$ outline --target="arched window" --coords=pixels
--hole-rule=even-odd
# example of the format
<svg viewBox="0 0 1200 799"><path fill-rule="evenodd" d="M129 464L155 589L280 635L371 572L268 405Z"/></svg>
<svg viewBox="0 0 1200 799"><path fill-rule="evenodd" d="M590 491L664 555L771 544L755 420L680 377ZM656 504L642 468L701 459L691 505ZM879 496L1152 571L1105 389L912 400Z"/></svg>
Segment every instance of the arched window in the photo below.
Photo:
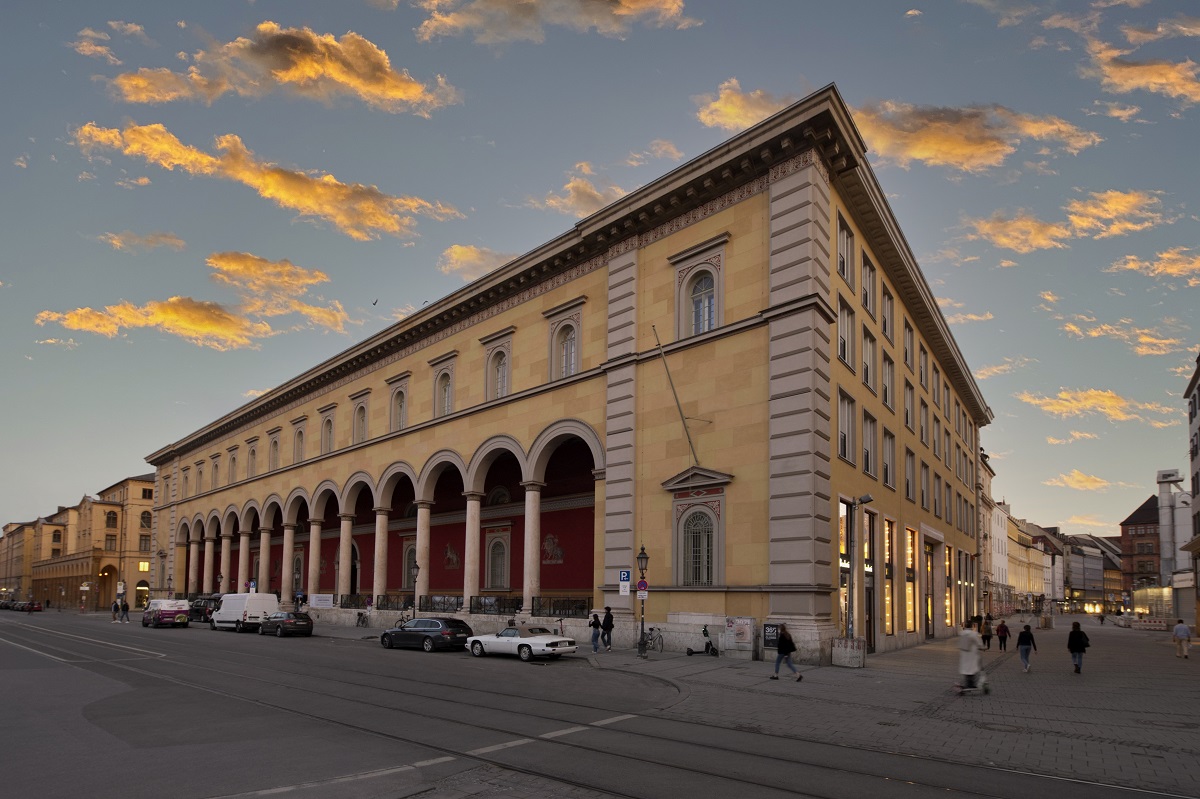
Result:
<svg viewBox="0 0 1200 799"><path fill-rule="evenodd" d="M506 396L508 392L508 364L507 357L504 351L497 351L492 359L491 370L490 376L492 387L492 398L501 398Z"/></svg>
<svg viewBox="0 0 1200 799"><path fill-rule="evenodd" d="M711 274L707 271L702 271L692 282L690 287L691 317L691 335L708 332L716 327L716 298L715 283Z"/></svg>
<svg viewBox="0 0 1200 799"><path fill-rule="evenodd" d="M256 474L256 449L252 447L249 451L248 462L248 477L254 477Z"/></svg>
<svg viewBox="0 0 1200 799"><path fill-rule="evenodd" d="M357 444L366 441L367 437L367 411L365 405L360 405L355 408L354 427L354 439Z"/></svg>
<svg viewBox="0 0 1200 799"><path fill-rule="evenodd" d="M292 594L294 595L302 590L303 585L302 581L303 573L303 555L297 554L294 559L293 567Z"/></svg>
<svg viewBox="0 0 1200 799"><path fill-rule="evenodd" d="M451 378L448 372L443 372L438 379L437 390L437 396L439 415L443 416L451 414L453 409L452 383Z"/></svg>
<svg viewBox="0 0 1200 799"><path fill-rule="evenodd" d="M555 355L558 378L568 377L576 373L578 369L577 352L577 334L575 326L567 323L561 327L556 337Z"/></svg>
<svg viewBox="0 0 1200 799"><path fill-rule="evenodd" d="M507 544L502 538L496 538L489 545L487 555L487 588L492 589L504 589L508 587L508 561Z"/></svg>
<svg viewBox="0 0 1200 799"><path fill-rule="evenodd" d="M415 589L412 573L413 567L416 563L416 547L410 545L404 549L402 584L405 589L410 591Z"/></svg>
<svg viewBox="0 0 1200 799"><path fill-rule="evenodd" d="M152 514L148 511L143 511L140 515L140 525L141 529L150 529L152 525Z"/></svg>
<svg viewBox="0 0 1200 799"><path fill-rule="evenodd" d="M237 456L231 455L229 460L230 466L228 478L228 483L232 484L236 482L237 464Z"/></svg>
<svg viewBox="0 0 1200 799"><path fill-rule="evenodd" d="M321 448L322 454L326 454L332 451L333 447L333 422L331 418L326 418L322 424Z"/></svg>
<svg viewBox="0 0 1200 799"><path fill-rule="evenodd" d="M298 430L295 435L294 446L294 462L297 463L304 461L304 434L303 430Z"/></svg>
<svg viewBox="0 0 1200 799"><path fill-rule="evenodd" d="M114 511L108 511L105 515L105 524L106 528L111 529L117 528L117 513Z"/></svg>
<svg viewBox="0 0 1200 799"><path fill-rule="evenodd" d="M403 429L406 425L406 392L402 390L396 390L393 395L392 406L392 419L391 424L392 430L398 430Z"/></svg>
<svg viewBox="0 0 1200 799"><path fill-rule="evenodd" d="M187 497L189 488L189 476L185 473L182 478L181 493L181 497Z"/></svg>
<svg viewBox="0 0 1200 799"><path fill-rule="evenodd" d="M270 444L269 457L269 470L272 471L279 469L279 443L277 439L273 439Z"/></svg>
<svg viewBox="0 0 1200 799"><path fill-rule="evenodd" d="M211 478L211 485L214 490L219 487L219 464L215 462L213 464Z"/></svg>
<svg viewBox="0 0 1200 799"><path fill-rule="evenodd" d="M708 514L701 511L694 511L686 517L683 527L683 547L684 565L683 584L690 586L709 586L713 584L714 562L714 531L712 519Z"/></svg>

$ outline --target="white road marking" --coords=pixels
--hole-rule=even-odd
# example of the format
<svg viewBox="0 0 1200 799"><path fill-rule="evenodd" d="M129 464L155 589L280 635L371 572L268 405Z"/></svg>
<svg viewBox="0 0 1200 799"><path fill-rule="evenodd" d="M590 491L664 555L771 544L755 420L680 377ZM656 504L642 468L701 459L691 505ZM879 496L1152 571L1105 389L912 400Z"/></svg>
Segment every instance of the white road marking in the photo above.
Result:
<svg viewBox="0 0 1200 799"><path fill-rule="evenodd" d="M592 722L590 726L602 726L638 717L634 714L627 714Z"/></svg>
<svg viewBox="0 0 1200 799"><path fill-rule="evenodd" d="M411 764L415 767L423 767L440 764L453 761L456 758L449 756L442 757Z"/></svg>
<svg viewBox="0 0 1200 799"><path fill-rule="evenodd" d="M308 788L343 783L388 776L399 773L415 770L415 765L407 765L398 767L336 777L326 780L311 781L294 785L284 786L243 793L224 795L210 799L239 799L251 797L278 795ZM454 758L443 758L442 760L451 760Z"/></svg>
<svg viewBox="0 0 1200 799"><path fill-rule="evenodd" d="M475 756L489 753L526 744L533 742L533 739L518 739L488 747L476 749L464 753L469 756Z"/></svg>
<svg viewBox="0 0 1200 799"><path fill-rule="evenodd" d="M4 638L0 638L0 640L10 645L51 659L62 663L73 662L32 648L19 644Z"/></svg>
<svg viewBox="0 0 1200 799"><path fill-rule="evenodd" d="M585 726L576 726L543 734L539 737L549 739L573 733L587 730L589 728Z"/></svg>

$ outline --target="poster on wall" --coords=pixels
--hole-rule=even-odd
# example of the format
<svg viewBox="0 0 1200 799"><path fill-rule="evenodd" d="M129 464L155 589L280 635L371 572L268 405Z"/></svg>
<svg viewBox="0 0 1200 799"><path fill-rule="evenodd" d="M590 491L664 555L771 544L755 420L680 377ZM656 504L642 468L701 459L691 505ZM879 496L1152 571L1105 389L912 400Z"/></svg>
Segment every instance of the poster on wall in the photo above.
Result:
<svg viewBox="0 0 1200 799"><path fill-rule="evenodd" d="M334 594L313 594L308 597L308 604L310 608L317 609L332 609L334 606L333 602Z"/></svg>

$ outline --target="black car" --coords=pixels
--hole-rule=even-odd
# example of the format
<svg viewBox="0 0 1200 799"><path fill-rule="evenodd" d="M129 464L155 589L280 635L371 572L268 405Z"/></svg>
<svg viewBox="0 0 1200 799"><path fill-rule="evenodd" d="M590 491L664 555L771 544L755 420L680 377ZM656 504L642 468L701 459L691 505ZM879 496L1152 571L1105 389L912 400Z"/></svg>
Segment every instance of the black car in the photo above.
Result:
<svg viewBox="0 0 1200 799"><path fill-rule="evenodd" d="M220 593L201 595L191 603L189 610L189 621L195 622L206 623L211 621L212 614L219 603L221 595Z"/></svg>
<svg viewBox="0 0 1200 799"><path fill-rule="evenodd" d="M312 636L314 625L312 618L308 613L296 611L291 612L283 611L268 615L260 624L258 630L259 636L274 633L278 638L287 635L297 635Z"/></svg>
<svg viewBox="0 0 1200 799"><path fill-rule="evenodd" d="M400 626L386 630L381 634L380 643L385 648L419 647L428 652L438 649L464 648L468 637L473 635L471 628L463 621L450 617L425 617L412 619Z"/></svg>

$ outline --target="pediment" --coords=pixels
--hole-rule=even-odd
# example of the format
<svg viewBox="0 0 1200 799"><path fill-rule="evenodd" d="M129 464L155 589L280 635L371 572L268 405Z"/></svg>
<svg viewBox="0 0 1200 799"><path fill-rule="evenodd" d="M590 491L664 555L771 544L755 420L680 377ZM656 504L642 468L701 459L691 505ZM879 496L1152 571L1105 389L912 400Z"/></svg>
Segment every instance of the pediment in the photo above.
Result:
<svg viewBox="0 0 1200 799"><path fill-rule="evenodd" d="M693 466L662 483L663 488L671 492L719 488L732 483L733 475L697 466Z"/></svg>

